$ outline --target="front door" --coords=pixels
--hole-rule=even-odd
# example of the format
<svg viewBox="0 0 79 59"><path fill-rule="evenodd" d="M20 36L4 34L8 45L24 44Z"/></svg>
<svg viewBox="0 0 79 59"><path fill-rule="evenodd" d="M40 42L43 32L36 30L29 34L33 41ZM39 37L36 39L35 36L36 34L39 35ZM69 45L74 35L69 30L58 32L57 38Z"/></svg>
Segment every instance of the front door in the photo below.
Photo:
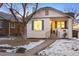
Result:
<svg viewBox="0 0 79 59"><path fill-rule="evenodd" d="M56 22L55 21L51 21L51 33L55 33L56 31Z"/></svg>

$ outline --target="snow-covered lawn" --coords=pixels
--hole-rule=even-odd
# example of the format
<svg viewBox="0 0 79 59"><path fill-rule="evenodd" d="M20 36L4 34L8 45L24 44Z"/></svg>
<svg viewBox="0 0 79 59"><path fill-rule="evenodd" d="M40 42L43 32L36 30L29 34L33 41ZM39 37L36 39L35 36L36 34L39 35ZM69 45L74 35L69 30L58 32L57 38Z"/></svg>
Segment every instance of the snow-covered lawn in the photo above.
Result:
<svg viewBox="0 0 79 59"><path fill-rule="evenodd" d="M56 42L55 42L48 47L44 50L42 50L42 51L37 54L40 55L45 56L43 55L50 56L79 56L79 40L77 39L68 40L66 39L62 39L60 40L56 40Z"/></svg>
<svg viewBox="0 0 79 59"><path fill-rule="evenodd" d="M26 51L35 47L40 44L44 42L46 40L40 40L37 42L30 42L29 44L25 45L17 46L13 46L6 44L1 44L0 46L3 47L13 47L15 49L6 49L5 48L6 52L12 53L15 53L17 49L21 47L26 48Z"/></svg>

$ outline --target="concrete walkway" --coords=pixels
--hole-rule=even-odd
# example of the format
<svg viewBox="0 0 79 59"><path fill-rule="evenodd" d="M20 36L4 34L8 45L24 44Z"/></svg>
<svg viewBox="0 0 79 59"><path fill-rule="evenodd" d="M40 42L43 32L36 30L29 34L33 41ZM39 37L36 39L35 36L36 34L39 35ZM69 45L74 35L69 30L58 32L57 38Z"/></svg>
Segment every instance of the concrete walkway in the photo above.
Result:
<svg viewBox="0 0 79 59"><path fill-rule="evenodd" d="M44 49L54 42L55 42L56 39L52 39L51 41L51 39L47 39L47 41L46 39L44 43L43 41L43 43L39 45L34 48L30 49L31 50L26 51L26 53L21 54L23 53L15 53L17 54L11 53L4 53L0 52L0 56L32 56L37 55L37 53Z"/></svg>

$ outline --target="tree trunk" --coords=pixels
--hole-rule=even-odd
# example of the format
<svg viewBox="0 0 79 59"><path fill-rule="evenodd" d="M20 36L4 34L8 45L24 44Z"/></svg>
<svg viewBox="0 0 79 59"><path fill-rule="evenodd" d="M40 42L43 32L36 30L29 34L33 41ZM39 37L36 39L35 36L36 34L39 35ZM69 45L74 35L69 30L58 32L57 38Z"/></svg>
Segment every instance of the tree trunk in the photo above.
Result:
<svg viewBox="0 0 79 59"><path fill-rule="evenodd" d="M27 29L26 24L23 23L23 24L22 28L20 32L21 34L21 38L25 40L27 37Z"/></svg>

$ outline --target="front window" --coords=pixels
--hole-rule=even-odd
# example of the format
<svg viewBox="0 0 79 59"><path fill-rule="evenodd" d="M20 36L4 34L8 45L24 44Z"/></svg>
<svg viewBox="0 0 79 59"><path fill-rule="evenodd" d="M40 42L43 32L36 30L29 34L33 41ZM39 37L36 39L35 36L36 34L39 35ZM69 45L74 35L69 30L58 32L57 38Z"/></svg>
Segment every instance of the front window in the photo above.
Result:
<svg viewBox="0 0 79 59"><path fill-rule="evenodd" d="M58 21L57 24L57 28L65 28L65 22L63 21Z"/></svg>
<svg viewBox="0 0 79 59"><path fill-rule="evenodd" d="M37 20L33 21L33 30L36 31L42 31L44 27L43 23L44 24L45 23L41 20Z"/></svg>

